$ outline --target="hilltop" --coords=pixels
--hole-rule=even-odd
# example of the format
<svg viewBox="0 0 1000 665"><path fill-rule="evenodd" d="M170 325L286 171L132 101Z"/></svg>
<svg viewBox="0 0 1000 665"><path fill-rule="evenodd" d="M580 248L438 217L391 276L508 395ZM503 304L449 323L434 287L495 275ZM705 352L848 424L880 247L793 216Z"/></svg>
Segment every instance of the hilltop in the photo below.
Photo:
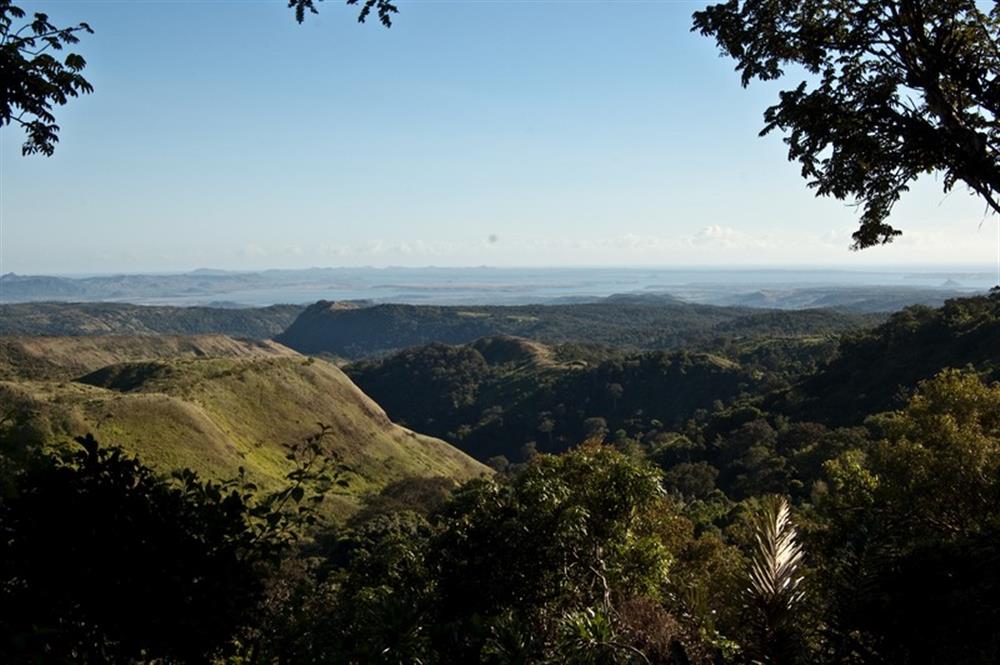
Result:
<svg viewBox="0 0 1000 665"><path fill-rule="evenodd" d="M299 305L279 305L257 308L147 306L118 303L82 303L36 302L34 303L0 304L0 336L23 335L64 336L97 335L191 335L218 334L251 339L267 339L284 330L303 309Z"/></svg>
<svg viewBox="0 0 1000 665"><path fill-rule="evenodd" d="M830 334L856 330L884 319L880 316L830 310L764 311L739 307L721 307L677 302L671 298L647 296L643 297L611 297L598 302L560 305L454 306L379 305L367 307L346 307L324 300L307 307L276 340L303 353L327 353L346 358L355 359L434 342L464 344L485 336L512 335L548 344L581 342L628 349L668 349L704 345L719 338L760 339L789 334Z"/></svg>
<svg viewBox="0 0 1000 665"><path fill-rule="evenodd" d="M342 515L351 510L360 494L379 490L392 481L411 476L443 476L460 481L486 471L472 459L442 441L416 433L394 424L380 407L357 388L337 367L321 360L303 357L273 344L251 345L212 338L205 340L164 339L159 358L114 363L95 369L74 381L28 378L0 381L0 400L6 412L17 414L17 426L23 438L55 445L81 433L92 432L101 442L121 444L160 471L189 467L211 478L231 477L241 465L255 482L264 487L275 487L291 467L284 447L317 432L320 422L332 428L324 441L329 451L349 467L348 485L335 496L331 508ZM41 349L57 347L67 357L73 357L72 339L40 340ZM80 356L97 360L105 351L88 340L80 340ZM230 352L229 357L197 357L195 351ZM21 340L21 349L32 342ZM181 354L168 357L175 348ZM148 354L149 346L138 350Z"/></svg>
<svg viewBox="0 0 1000 665"><path fill-rule="evenodd" d="M28 336L0 337L0 379L10 380L23 379L71 380L110 364L144 360L214 357L226 358L283 356L297 356L296 352L270 340L238 340L223 335L165 336L146 336L101 335L74 337L34 337Z"/></svg>

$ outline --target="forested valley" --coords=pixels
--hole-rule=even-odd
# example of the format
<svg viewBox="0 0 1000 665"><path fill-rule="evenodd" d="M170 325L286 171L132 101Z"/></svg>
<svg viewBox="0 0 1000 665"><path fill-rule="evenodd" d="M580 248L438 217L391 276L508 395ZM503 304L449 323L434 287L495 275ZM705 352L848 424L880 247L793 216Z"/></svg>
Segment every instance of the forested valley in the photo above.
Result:
<svg viewBox="0 0 1000 665"><path fill-rule="evenodd" d="M1 652L7 662L992 663L1000 640L1000 384L992 341L1000 324L1000 296L951 300L941 308L912 307L844 333L822 327L789 330L783 316L759 318L757 333L706 336L702 344L661 351L493 335L451 346L440 342L346 363L347 377L323 360L270 343L235 347L224 338L6 338L0 547ZM233 421L217 421L230 438L196 445L178 459L161 429L112 429L99 420L61 426L60 419L87 417L87 400L100 399L112 416L145 407L162 390L210 417L238 403L276 424L282 410L301 410L301 419L273 431L290 446L263 449L258 442L231 463L201 461L198 445L242 445ZM347 376L384 408L394 422L435 438L408 450L395 425L369 425L372 407L357 401ZM302 391L302 381L340 392L335 402L279 403L282 390ZM397 471L384 471L357 437L385 437ZM275 384L268 403L252 401L259 380ZM72 399L65 382L81 370L113 363L82 377ZM261 466L272 454L287 458L280 466ZM130 362L161 348L161 360Z"/></svg>

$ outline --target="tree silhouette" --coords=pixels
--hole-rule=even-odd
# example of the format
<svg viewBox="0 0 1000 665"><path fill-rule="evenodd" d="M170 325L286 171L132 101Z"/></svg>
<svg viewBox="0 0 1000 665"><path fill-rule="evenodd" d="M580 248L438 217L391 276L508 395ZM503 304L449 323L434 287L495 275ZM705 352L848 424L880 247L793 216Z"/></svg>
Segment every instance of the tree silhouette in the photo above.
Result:
<svg viewBox="0 0 1000 665"><path fill-rule="evenodd" d="M42 153L47 156L52 156L58 137L59 126L55 122L53 107L66 104L69 98L91 93L94 87L81 75L87 62L78 53L69 53L60 61L53 53L78 42L80 32L93 33L87 23L61 28L53 25L45 13L35 13L31 20L22 21L27 14L8 0L0 0L0 127L17 123L26 132L26 139L22 146L22 155Z"/></svg>
<svg viewBox="0 0 1000 665"><path fill-rule="evenodd" d="M396 6L391 0L346 0L346 5L356 5L361 7L357 22L364 23L374 9L381 23L386 27L391 27L391 15L399 12ZM318 13L315 4L323 0L288 0L288 7L294 9L296 19L300 24L304 21L306 12L313 14Z"/></svg>
<svg viewBox="0 0 1000 665"><path fill-rule="evenodd" d="M17 124L26 132L26 139L22 146L22 155L41 154L51 156L54 152L60 128L55 119L54 107L65 105L71 97L93 93L93 86L82 74L87 63L79 53L68 53L60 61L53 53L79 42L79 33L94 33L85 21L70 27L59 27L51 23L47 14L39 12L27 20L25 11L8 0L0 0L0 127ZM399 11L391 0L346 0L346 4L360 6L358 21L364 23L373 11L385 27L391 27L391 16ZM303 23L306 13L318 13L315 4L323 0L288 0L288 7L294 10L296 21Z"/></svg>
<svg viewBox="0 0 1000 665"><path fill-rule="evenodd" d="M849 3L821 0L810 3L730 0L695 13L693 29L716 40L722 53L735 59L744 87L754 79L765 81L786 78L786 67L803 68L810 78L780 93L779 102L765 110L763 135L778 129L787 133L788 159L800 162L802 174L818 195L854 200L863 210L853 246L856 250L890 241L901 233L886 222L897 200L920 175L941 172L945 192L961 181L985 201L989 209L1000 213L1000 119L1000 5L984 12L974 0L871 0Z"/></svg>

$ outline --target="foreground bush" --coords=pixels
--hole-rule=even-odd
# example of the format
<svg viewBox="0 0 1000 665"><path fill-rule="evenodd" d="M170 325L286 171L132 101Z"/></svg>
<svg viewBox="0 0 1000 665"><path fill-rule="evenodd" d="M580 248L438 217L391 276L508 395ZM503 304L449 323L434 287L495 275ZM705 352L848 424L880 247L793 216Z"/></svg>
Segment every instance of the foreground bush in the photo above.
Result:
<svg viewBox="0 0 1000 665"><path fill-rule="evenodd" d="M119 448L103 448L91 436L77 439L82 450L63 456L40 455L26 470L14 477L10 495L0 499L0 660L7 662L123 662L161 660L173 662L203 662L223 648L241 628L251 623L263 592L267 572L288 548L296 515L284 511L301 493L294 484L280 493L258 496L250 483L201 481L192 471L181 472L173 479L164 479Z"/></svg>

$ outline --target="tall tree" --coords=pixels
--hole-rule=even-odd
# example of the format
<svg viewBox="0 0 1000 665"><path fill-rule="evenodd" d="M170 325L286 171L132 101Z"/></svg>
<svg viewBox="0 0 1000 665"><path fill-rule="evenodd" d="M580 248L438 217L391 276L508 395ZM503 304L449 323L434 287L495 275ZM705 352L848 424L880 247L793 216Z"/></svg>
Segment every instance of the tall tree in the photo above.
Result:
<svg viewBox="0 0 1000 665"><path fill-rule="evenodd" d="M990 210L1000 213L1000 5L986 12L973 0L868 0L845 2L838 0L730 0L695 13L693 29L716 40L722 53L735 59L744 87L754 80L768 81L792 77L786 69L805 70L804 80L780 93L778 102L765 110L762 136L777 129L784 132L790 161L799 161L803 176L818 195L854 200L862 209L859 228L853 235L855 250L889 242L901 233L887 222L895 203L922 174L942 173L945 192L961 181L984 200Z"/></svg>

